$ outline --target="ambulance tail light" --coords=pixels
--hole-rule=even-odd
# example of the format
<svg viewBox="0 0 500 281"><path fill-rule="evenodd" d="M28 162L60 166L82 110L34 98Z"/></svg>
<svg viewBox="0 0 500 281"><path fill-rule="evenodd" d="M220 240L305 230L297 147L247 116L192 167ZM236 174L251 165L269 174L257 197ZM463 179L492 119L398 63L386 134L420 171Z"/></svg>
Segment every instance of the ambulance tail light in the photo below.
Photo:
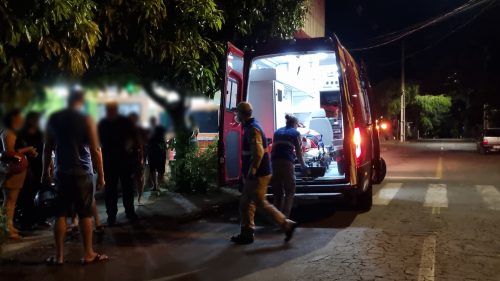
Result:
<svg viewBox="0 0 500 281"><path fill-rule="evenodd" d="M356 127L354 131L353 141L355 146L355 154L357 159L359 159L362 153L361 142L361 136L359 127Z"/></svg>

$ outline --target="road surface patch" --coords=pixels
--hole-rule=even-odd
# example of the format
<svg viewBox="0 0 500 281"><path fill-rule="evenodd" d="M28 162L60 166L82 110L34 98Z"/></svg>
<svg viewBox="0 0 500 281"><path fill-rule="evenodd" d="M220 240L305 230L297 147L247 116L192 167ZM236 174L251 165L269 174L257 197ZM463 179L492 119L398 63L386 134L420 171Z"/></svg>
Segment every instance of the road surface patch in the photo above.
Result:
<svg viewBox="0 0 500 281"><path fill-rule="evenodd" d="M476 189L481 196L484 203L487 205L488 209L494 210L496 211L500 210L500 193L494 186L490 185L476 185Z"/></svg>
<svg viewBox="0 0 500 281"><path fill-rule="evenodd" d="M441 179L443 175L443 159L441 155L438 159L438 161L436 169L436 178Z"/></svg>
<svg viewBox="0 0 500 281"><path fill-rule="evenodd" d="M376 193L373 199L373 203L374 205L387 206L394 198L402 186L402 183L387 183Z"/></svg>

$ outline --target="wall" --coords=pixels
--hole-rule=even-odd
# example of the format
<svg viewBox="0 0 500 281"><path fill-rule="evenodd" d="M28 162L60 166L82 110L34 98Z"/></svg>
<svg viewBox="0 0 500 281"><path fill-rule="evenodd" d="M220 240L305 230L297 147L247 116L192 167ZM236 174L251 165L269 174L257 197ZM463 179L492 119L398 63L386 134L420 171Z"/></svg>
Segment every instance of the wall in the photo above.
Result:
<svg viewBox="0 0 500 281"><path fill-rule="evenodd" d="M303 28L296 33L295 38L306 38L325 37L325 0L310 0L309 14L306 18L305 23Z"/></svg>

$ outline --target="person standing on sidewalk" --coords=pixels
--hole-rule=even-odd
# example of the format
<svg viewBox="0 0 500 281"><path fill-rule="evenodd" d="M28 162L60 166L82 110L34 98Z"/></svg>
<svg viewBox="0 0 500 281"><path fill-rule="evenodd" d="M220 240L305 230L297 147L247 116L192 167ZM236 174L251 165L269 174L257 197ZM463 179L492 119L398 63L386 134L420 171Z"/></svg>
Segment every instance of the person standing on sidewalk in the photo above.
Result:
<svg viewBox="0 0 500 281"><path fill-rule="evenodd" d="M104 171L106 176L105 197L107 220L108 225L111 226L115 224L118 210L118 184L120 184L122 191L122 199L127 219L134 221L138 219L134 206L134 170L137 165L138 160L134 158L132 152L138 140L134 124L130 119L119 114L117 102L111 102L106 105L106 117L100 121L98 128L103 155L104 165Z"/></svg>
<svg viewBox="0 0 500 281"><path fill-rule="evenodd" d="M97 179L96 188L100 190L105 186L102 157L95 124L91 118L80 111L84 105L84 93L79 90L72 90L68 99L68 108L55 113L50 118L47 125L43 155L42 183L52 183L51 172L52 153L55 152L55 179L57 191L56 208L56 218L54 232L56 254L45 261L51 265L61 265L64 261L64 244L66 232L66 218L72 217L75 211L78 215L80 230L82 238L84 253L81 260L82 264L105 261L109 259L106 255L95 253L92 244L92 206L94 198L93 172L94 168L97 172Z"/></svg>
<svg viewBox="0 0 500 281"><path fill-rule="evenodd" d="M242 102L237 106L237 120L243 124L242 153L242 173L244 177L244 184L240 201L241 229L240 234L232 237L231 241L236 244L251 244L254 240L254 231L255 227L254 218L255 212L257 208L261 209L265 214L272 218L277 225L285 232L285 242L288 242L292 237L297 225L294 221L287 219L285 215L279 211L267 201L266 196L267 190L271 177L271 165L268 150L267 140L262 128L259 124L252 116L252 107L250 103Z"/></svg>
<svg viewBox="0 0 500 281"><path fill-rule="evenodd" d="M131 121L134 124L138 140L135 147L133 149L133 156L136 157L137 161L135 161L137 165L136 166L133 173L135 189L137 190L138 196L137 200L138 206L143 206L142 200L145 184L144 180L145 176L145 164L146 160L145 151L146 145L148 138L148 134L146 130L141 126L140 122L140 118L137 113L133 112L128 115L128 117Z"/></svg>
<svg viewBox="0 0 500 281"><path fill-rule="evenodd" d="M152 117L150 120L151 132L150 138L147 144L147 158L149 169L149 177L152 187L152 191L159 191L159 186L163 183L165 174L168 148L167 143L165 138L166 134L166 131L164 127L158 124L156 118Z"/></svg>
<svg viewBox="0 0 500 281"><path fill-rule="evenodd" d="M26 161L25 157L27 156L36 157L38 154L36 148L32 146L24 146L20 138L18 138L18 132L23 127L24 119L21 110L17 109L13 109L6 114L3 121L5 129L0 131L0 152L6 155L8 154L14 158L18 158L19 163ZM15 207L27 173L26 166L23 168L18 171L6 171L5 178L1 181L0 189L2 189L4 201L2 207L5 208L7 216L7 228L10 239L18 240L22 238L19 234L19 230L14 227L14 217Z"/></svg>
<svg viewBox="0 0 500 281"><path fill-rule="evenodd" d="M274 133L272 155L271 157L273 174L272 181L272 188L274 196L274 203L275 207L284 213L289 218L290 216L294 198L296 186L295 179L295 160L297 159L301 166L304 173L309 173L302 157L301 136L298 130L298 119L291 115L286 115L286 127L280 128Z"/></svg>
<svg viewBox="0 0 500 281"><path fill-rule="evenodd" d="M42 173L42 153L40 153L35 157L28 157L29 165L25 181L18 200L18 218L22 228L24 229L31 230L36 226L41 227L50 227L51 225L45 217L39 215L35 206L34 201L35 195L41 188L40 180ZM40 118L40 113L32 111L26 114L25 124L19 134L19 138L24 146L29 146L34 147L37 151L42 152L44 144L44 136L39 126Z"/></svg>

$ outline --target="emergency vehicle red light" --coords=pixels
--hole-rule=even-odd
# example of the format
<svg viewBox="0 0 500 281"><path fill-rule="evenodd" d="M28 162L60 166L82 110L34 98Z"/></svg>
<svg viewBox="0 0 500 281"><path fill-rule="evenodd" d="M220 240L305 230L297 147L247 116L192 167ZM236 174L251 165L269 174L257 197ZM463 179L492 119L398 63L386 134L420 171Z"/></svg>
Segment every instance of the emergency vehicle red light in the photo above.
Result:
<svg viewBox="0 0 500 281"><path fill-rule="evenodd" d="M355 148L356 158L358 158L360 157L362 152L361 147L361 137L360 130L357 126L354 131L353 141L355 145Z"/></svg>

